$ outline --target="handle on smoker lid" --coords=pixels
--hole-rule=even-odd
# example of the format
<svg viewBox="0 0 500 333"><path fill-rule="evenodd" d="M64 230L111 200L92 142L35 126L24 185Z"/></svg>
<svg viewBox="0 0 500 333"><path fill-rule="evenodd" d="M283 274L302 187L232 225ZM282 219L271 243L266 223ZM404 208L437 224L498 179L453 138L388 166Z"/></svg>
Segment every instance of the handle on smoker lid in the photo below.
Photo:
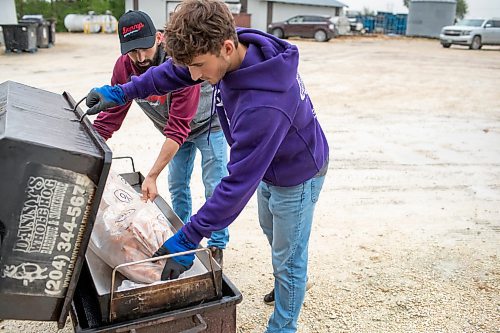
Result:
<svg viewBox="0 0 500 333"><path fill-rule="evenodd" d="M129 159L131 163L133 172L137 172L136 171L133 158L130 156L122 156L118 157L114 157L111 159Z"/></svg>
<svg viewBox="0 0 500 333"><path fill-rule="evenodd" d="M115 285L116 273L119 268L125 267L143 263L148 262L152 262L173 257L192 253L203 252L207 252L209 257L210 268L212 273L212 277L216 294L217 296L221 292L217 283L212 257L211 251L206 248L199 248L197 249L160 256L122 264L118 265L114 268L112 272L111 285L110 298L109 317L109 321L112 322L113 320L112 316L113 314L113 303Z"/></svg>
<svg viewBox="0 0 500 333"><path fill-rule="evenodd" d="M186 330L179 332L180 333L196 333L204 331L208 328L207 324L201 315L202 314L197 314L192 317L193 322L197 324L196 326ZM157 325L165 323L174 320L174 318L169 316L169 317L158 319L160 320L155 320L144 323L138 324L133 326L134 328L129 327L125 329L130 333L137 333L137 329L142 329L153 325ZM116 331L118 333L126 331L118 328Z"/></svg>
<svg viewBox="0 0 500 333"><path fill-rule="evenodd" d="M196 333L201 332L207 329L207 324L204 320L200 314L195 314L197 315L193 316L193 321L196 322L195 319L197 319L198 323L198 325L194 327L180 332L181 333Z"/></svg>

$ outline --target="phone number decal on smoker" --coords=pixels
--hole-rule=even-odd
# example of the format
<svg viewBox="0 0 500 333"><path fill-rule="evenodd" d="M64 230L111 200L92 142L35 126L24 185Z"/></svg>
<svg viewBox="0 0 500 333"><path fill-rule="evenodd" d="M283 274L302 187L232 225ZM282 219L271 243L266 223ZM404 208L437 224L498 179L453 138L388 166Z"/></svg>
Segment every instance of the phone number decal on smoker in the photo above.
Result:
<svg viewBox="0 0 500 333"><path fill-rule="evenodd" d="M19 200L14 219L18 223L9 225L9 230L2 243L2 261L0 265L0 284L4 293L14 294L58 297L63 296L71 280L78 254L81 248L81 242L86 229L96 187L93 181L86 175L69 170L36 163L29 163L25 168L21 200Z"/></svg>
<svg viewBox="0 0 500 333"><path fill-rule="evenodd" d="M62 228L59 236L59 240L56 245L56 249L60 254L54 257L51 264L51 269L48 274L48 278L45 285L45 293L56 296L61 294L64 289L68 287L72 274L78 251L86 224L92 200L92 192L88 199L88 205L85 197L89 182L88 178L78 175L72 191L68 206L63 219ZM78 224L79 219L81 219L80 227Z"/></svg>

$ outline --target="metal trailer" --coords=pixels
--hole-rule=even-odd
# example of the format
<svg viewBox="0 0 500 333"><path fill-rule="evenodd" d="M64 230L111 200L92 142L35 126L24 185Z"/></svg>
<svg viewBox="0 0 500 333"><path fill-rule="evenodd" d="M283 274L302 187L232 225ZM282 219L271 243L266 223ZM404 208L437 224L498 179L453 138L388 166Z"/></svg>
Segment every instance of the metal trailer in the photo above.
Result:
<svg viewBox="0 0 500 333"><path fill-rule="evenodd" d="M83 270L73 298L72 308L70 312L75 332L80 333L122 332L139 333L148 333L152 332L173 333L183 332L188 333L200 332L215 333L229 333L236 332L236 305L241 302L242 298L241 294L225 275L222 276L222 298L213 301L201 302L175 310L157 313L135 319L110 323L103 319L99 310L100 305L87 264Z"/></svg>
<svg viewBox="0 0 500 333"><path fill-rule="evenodd" d="M71 312L72 319L75 331L79 333L96 332L162 332L166 333L189 332L229 333L236 332L236 306L243 298L237 289L222 272L208 250L199 248L196 255L206 269L207 273L128 291L116 292L115 274L117 267L113 270L88 251L85 265L74 295ZM164 200L159 195L154 202L176 230L182 226L182 222ZM139 192L144 176L134 170L134 172L120 175Z"/></svg>

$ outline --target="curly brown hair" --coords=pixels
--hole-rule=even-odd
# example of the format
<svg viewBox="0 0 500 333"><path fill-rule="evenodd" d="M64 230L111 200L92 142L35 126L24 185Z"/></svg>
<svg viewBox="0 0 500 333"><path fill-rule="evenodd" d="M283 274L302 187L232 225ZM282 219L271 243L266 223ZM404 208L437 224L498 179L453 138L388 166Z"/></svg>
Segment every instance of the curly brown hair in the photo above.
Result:
<svg viewBox="0 0 500 333"><path fill-rule="evenodd" d="M219 55L222 46L225 40L232 40L237 48L238 40L233 17L228 7L224 2L216 0L185 0L178 5L170 18L168 23L165 27L165 40L164 45L166 53L171 56L176 63L184 65L189 65L196 56L208 53Z"/></svg>

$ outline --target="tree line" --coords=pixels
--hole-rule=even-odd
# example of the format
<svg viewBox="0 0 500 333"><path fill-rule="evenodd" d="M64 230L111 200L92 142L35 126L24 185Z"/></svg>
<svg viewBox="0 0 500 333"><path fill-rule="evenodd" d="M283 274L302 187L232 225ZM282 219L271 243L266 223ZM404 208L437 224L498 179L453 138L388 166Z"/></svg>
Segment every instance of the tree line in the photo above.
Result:
<svg viewBox="0 0 500 333"><path fill-rule="evenodd" d="M46 19L54 19L57 21L56 26L56 31L66 31L64 24L64 19L67 14L88 14L91 10L96 14L104 14L108 11L118 19L125 12L125 0L52 0L48 1L32 0L15 0L17 13L19 20L24 15L32 15L41 14Z"/></svg>

